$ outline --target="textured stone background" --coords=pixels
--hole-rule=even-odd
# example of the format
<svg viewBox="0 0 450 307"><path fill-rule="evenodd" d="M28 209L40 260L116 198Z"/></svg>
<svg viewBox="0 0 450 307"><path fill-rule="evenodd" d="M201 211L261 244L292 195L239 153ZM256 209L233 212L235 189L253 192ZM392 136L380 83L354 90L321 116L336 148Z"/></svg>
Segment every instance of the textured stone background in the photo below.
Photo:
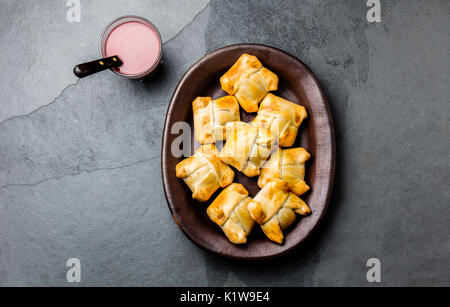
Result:
<svg viewBox="0 0 450 307"><path fill-rule="evenodd" d="M3 0L0 4L0 87L0 285L66 285L66 260L73 257L80 258L82 266L82 285L259 286L309 286L366 285L366 259L376 257L382 261L382 285L450 285L450 218L449 74L450 1L422 1L402 0L382 1L382 23L369 25L365 18L367 9L363 0L247 1L90 1L82 0L82 22L67 23L65 1L21 1ZM172 92L185 70L207 52L222 46L242 42L252 42L272 45L294 54L312 68L327 93L335 121L337 144L337 168L335 188L329 211L321 227L304 245L285 257L273 261L248 263L223 259L198 249L178 230L166 206L160 175L160 150L164 115ZM98 56L98 38L105 25L116 16L133 13L148 17L160 28L164 39L164 64L157 77L144 82L128 81L106 72L78 81L71 73L73 65Z"/></svg>

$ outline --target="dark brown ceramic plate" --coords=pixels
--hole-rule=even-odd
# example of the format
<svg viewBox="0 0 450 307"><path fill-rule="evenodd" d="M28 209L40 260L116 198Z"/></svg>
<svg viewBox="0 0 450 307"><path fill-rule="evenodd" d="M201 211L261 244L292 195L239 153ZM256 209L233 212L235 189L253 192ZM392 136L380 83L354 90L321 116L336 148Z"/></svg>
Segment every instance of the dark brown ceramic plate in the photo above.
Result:
<svg viewBox="0 0 450 307"><path fill-rule="evenodd" d="M209 53L192 66L184 75L176 88L168 108L165 123L162 147L162 176L166 198L173 217L180 229L198 246L220 255L237 259L266 259L284 254L300 244L307 238L322 218L327 208L331 193L334 174L335 154L335 144L332 120L326 98L315 76L301 61L281 50L268 46L252 44L241 44L224 47ZM262 232L259 226L255 226L245 245L237 246L229 242L219 227L208 219L206 209L219 193L221 189L207 203L200 203L191 198L192 193L181 179L176 178L175 167L183 158L175 158L171 152L172 142L180 135L171 133L173 125L178 122L186 122L190 125L192 134L194 133L193 126L192 101L198 96L210 96L216 99L227 94L221 89L219 78L229 69L242 53L248 53L257 56L264 66L276 73L280 78L279 89L275 94L306 107L309 117L301 126L294 147L302 146L311 153L311 158L307 163L307 172L306 181L311 187L311 191L302 196L312 209L312 215L302 218L298 217L295 223L285 231L285 242L281 245L269 241ZM258 192L257 177L249 178L236 171L235 182L243 183L252 197ZM252 120L256 114L247 114L241 108L241 120L247 122ZM192 151L199 146L192 135Z"/></svg>

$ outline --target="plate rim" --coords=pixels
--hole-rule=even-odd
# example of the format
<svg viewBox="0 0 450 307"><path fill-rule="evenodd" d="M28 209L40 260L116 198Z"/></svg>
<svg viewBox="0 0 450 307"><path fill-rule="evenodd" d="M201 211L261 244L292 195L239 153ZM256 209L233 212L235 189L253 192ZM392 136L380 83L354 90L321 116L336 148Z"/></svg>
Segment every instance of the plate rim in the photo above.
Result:
<svg viewBox="0 0 450 307"><path fill-rule="evenodd" d="M240 43L238 44L233 44L221 47L208 52L188 68L183 74L177 84L172 94L165 116L162 139L161 154L161 172L163 187L167 205L170 211L172 217L178 227L187 238L197 246L204 250L226 258L238 260L267 260L282 256L292 251L300 246L318 227L321 223L328 209L334 185L336 162L336 145L334 123L330 107L324 91L313 71L302 61L293 55L281 49L269 45L254 43ZM252 47L260 47L273 49L284 54L304 67L309 73L314 83L318 90L326 111L330 131L331 145L331 158L328 179L328 186L326 198L324 204L323 209L316 222L306 234L302 240L282 251L268 255L256 256L241 256L231 255L226 253L211 249L207 246L202 244L190 236L176 218L167 189L168 183L168 177L165 173L165 167L167 147L164 145L168 142L167 138L170 133L168 123L170 120L170 115L173 110L175 103L174 99L178 94L186 76L200 64L204 60L222 51L237 48L250 48Z"/></svg>

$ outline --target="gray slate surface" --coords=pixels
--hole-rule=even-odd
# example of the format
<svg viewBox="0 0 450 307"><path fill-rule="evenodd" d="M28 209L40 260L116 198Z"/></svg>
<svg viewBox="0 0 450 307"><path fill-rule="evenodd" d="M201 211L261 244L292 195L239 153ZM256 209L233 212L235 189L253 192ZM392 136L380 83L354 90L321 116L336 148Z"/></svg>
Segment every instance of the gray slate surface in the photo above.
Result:
<svg viewBox="0 0 450 307"><path fill-rule="evenodd" d="M373 257L380 258L382 266L382 285L450 285L449 188L450 179L449 130L449 23L450 3L446 1L382 1L382 23L367 24L365 1L310 0L306 1L212 1L205 7L206 1L132 1L125 6L119 1L82 1L82 23L70 24L66 21L64 2L7 1L0 3L0 63L3 70L0 83L0 285L76 285L253 286L313 286L370 285L366 279L366 260ZM337 168L335 188L329 211L319 230L301 247L281 259L264 262L238 262L221 258L198 249L178 230L166 206L160 175L160 150L164 115L173 90L184 72L205 53L219 47L239 42L252 42L273 45L295 55L311 67L325 89L334 117L337 145ZM156 22L165 37L164 63L156 78L142 82L124 80L109 72L78 81L71 75L72 65L97 56L97 39L106 22L126 13L138 13ZM82 267L82 284L69 284L66 280L66 260L73 257L80 258Z"/></svg>

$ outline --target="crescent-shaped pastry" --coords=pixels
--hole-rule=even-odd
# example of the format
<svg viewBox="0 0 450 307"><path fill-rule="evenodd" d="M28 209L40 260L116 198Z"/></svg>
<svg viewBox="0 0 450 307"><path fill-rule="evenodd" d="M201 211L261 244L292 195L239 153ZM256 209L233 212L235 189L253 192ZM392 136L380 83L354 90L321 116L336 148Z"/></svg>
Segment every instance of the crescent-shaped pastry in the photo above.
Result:
<svg viewBox="0 0 450 307"><path fill-rule="evenodd" d="M224 189L217 197L207 209L207 213L210 219L219 226L220 226L229 240L235 244L243 244L247 242L247 238L254 226L254 222L249 213L247 207L253 201L251 197L248 196L248 192L242 184L234 183Z"/></svg>
<svg viewBox="0 0 450 307"><path fill-rule="evenodd" d="M269 93L262 101L257 115L253 122L253 124L270 130L273 135L277 135L279 139L278 142L281 147L291 147L294 143L297 136L298 129L304 119L307 118L307 113L304 107L270 93Z"/></svg>
<svg viewBox="0 0 450 307"><path fill-rule="evenodd" d="M270 131L256 127L244 122L235 122L227 124L227 137L226 142L219 156L220 159L225 163L231 165L249 177L259 176L260 172L260 167L267 159L270 156L275 139L271 136Z"/></svg>
<svg viewBox="0 0 450 307"><path fill-rule="evenodd" d="M310 154L303 148L298 148L282 149L280 148L274 152L272 154L270 158L261 169L261 173L258 180L258 186L262 188L272 179L281 179L285 181L292 192L299 196L307 192L310 188L304 180L305 176L305 162L310 158Z"/></svg>
<svg viewBox="0 0 450 307"><path fill-rule="evenodd" d="M202 145L195 153L194 155L178 163L176 167L176 176L183 179L193 193L191 197L201 202L207 201L215 192L220 187L225 187L231 184L234 178L234 171L227 165L222 162L218 157L218 152L214 144Z"/></svg>
<svg viewBox="0 0 450 307"><path fill-rule="evenodd" d="M248 113L257 112L258 110L258 105L260 102L268 92L277 90L279 79L277 75L264 67L257 57L247 54L242 54L235 64L220 78L222 89L230 95L234 95L243 109Z"/></svg>
<svg viewBox="0 0 450 307"><path fill-rule="evenodd" d="M218 141L224 140L226 135L225 128L226 123L240 120L239 108L239 104L234 96L227 96L213 100L209 97L197 97L192 104L193 109L194 125L195 138L199 143L204 144L214 143Z"/></svg>
<svg viewBox="0 0 450 307"><path fill-rule="evenodd" d="M254 197L254 201L248 205L248 209L252 218L259 224L260 224L263 231L269 239L280 244L283 242L284 238L282 230L283 230L292 225L296 218L296 213L302 215L307 215L311 213L311 211L307 204L296 195L290 192L287 184L283 180L273 179L265 185L263 189Z"/></svg>

